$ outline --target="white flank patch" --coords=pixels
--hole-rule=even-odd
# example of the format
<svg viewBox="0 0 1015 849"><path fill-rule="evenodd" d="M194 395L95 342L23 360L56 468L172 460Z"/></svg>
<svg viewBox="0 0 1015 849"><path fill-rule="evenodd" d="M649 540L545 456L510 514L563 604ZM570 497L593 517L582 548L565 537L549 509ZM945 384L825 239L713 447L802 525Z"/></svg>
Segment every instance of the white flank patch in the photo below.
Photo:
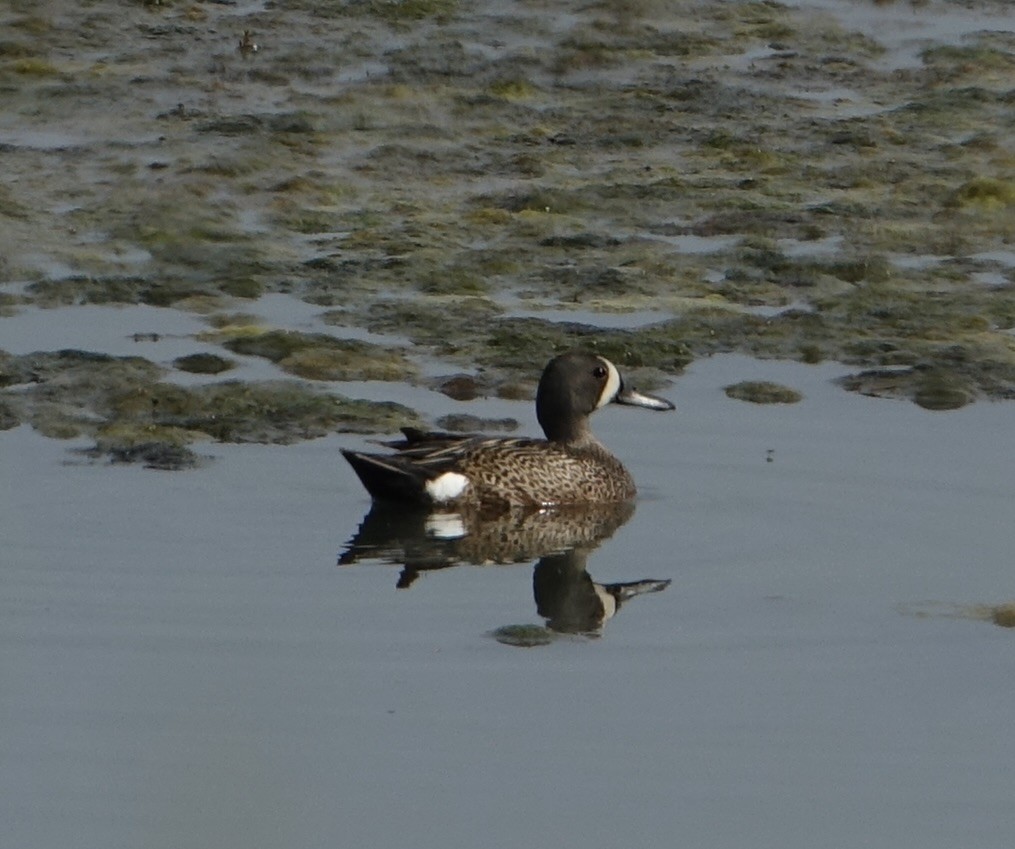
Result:
<svg viewBox="0 0 1015 849"><path fill-rule="evenodd" d="M467 477L461 474L453 472L447 472L425 483L425 489L434 501L439 502L451 501L459 497L466 488L469 482Z"/></svg>
<svg viewBox="0 0 1015 849"><path fill-rule="evenodd" d="M604 358L600 357L601 362L607 367L608 371L607 381L596 405L596 409L599 409L612 401L619 391L621 386L621 379L618 370L611 362Z"/></svg>
<svg viewBox="0 0 1015 849"><path fill-rule="evenodd" d="M466 528L462 516L457 513L434 513L426 518L425 530L428 537L438 539L457 539L466 536Z"/></svg>

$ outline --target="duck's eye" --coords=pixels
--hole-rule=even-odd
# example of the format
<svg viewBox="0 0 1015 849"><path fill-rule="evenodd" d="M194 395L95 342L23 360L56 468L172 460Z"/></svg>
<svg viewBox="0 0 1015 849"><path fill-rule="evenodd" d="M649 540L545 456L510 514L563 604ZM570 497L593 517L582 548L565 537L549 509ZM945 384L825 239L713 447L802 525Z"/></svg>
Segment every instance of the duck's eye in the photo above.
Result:
<svg viewBox="0 0 1015 849"><path fill-rule="evenodd" d="M593 376L599 379L606 377L608 372L605 366L599 365L601 366L596 366L593 370Z"/></svg>

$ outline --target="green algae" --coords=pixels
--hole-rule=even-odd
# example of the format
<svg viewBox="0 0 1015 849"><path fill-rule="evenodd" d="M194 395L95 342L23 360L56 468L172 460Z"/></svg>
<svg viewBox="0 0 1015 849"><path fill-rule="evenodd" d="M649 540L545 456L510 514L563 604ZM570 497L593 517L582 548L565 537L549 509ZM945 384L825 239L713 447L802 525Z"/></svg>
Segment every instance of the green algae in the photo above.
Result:
<svg viewBox="0 0 1015 849"><path fill-rule="evenodd" d="M139 303L144 300L143 293L148 290L151 284L146 278L137 276L75 276L57 281L51 280L38 280L28 285L27 291L38 306L46 307L69 306L81 304L130 304Z"/></svg>
<svg viewBox="0 0 1015 849"><path fill-rule="evenodd" d="M190 448L158 442L143 442L125 446L99 441L93 451L85 452L93 456L108 456L112 463L141 463L145 468L169 471L175 471L197 467L200 463L200 459Z"/></svg>
<svg viewBox="0 0 1015 849"><path fill-rule="evenodd" d="M327 338L323 334L311 335L293 331L274 330L239 336L224 341L223 346L237 354L257 356L277 362L303 349L323 346Z"/></svg>
<svg viewBox="0 0 1015 849"><path fill-rule="evenodd" d="M5 293L0 293L0 317L10 317L16 315L20 307L24 302L23 298Z"/></svg>
<svg viewBox="0 0 1015 849"><path fill-rule="evenodd" d="M1004 180L986 177L978 177L961 184L945 202L945 207L962 208L976 207L988 211L999 211L1006 207L1015 206L1015 179Z"/></svg>
<svg viewBox="0 0 1015 849"><path fill-rule="evenodd" d="M315 380L404 380L416 374L416 368L406 357L404 352L367 342L341 339L325 334L309 334L292 331L275 330L251 335L241 335L224 341L223 345L234 353L264 357L276 363L284 370L297 376Z"/></svg>
<svg viewBox="0 0 1015 849"><path fill-rule="evenodd" d="M12 404L0 399L0 431L9 430L18 426L21 422L17 409Z"/></svg>
<svg viewBox="0 0 1015 849"><path fill-rule="evenodd" d="M921 364L910 368L868 370L840 379L839 383L849 390L874 397L891 398L907 398L927 410L942 411L958 409L971 402L976 397L977 389L975 382L957 370Z"/></svg>
<svg viewBox="0 0 1015 849"><path fill-rule="evenodd" d="M430 297L413 301L388 300L372 303L363 312L361 318L345 313L324 315L325 321L359 320L374 333L396 333L407 336L413 344L432 347L445 354L461 348L471 342L478 343L485 327L489 326L491 320L502 313L503 309L486 298L460 298Z"/></svg>
<svg viewBox="0 0 1015 849"><path fill-rule="evenodd" d="M370 15L393 23L416 22L431 18L442 19L454 13L458 6L458 0L360 0L360 2L323 3L314 3L315 7L334 5L340 6L343 13L348 14Z"/></svg>
<svg viewBox="0 0 1015 849"><path fill-rule="evenodd" d="M443 0L301 2L248 14L230 9L229 27L251 26L269 50L243 58L215 54L215 83L186 72L209 60L199 39L166 39L166 21L119 25L99 3L70 4L58 29L25 2L0 46L11 110L31 133L70 128L52 149L18 143L4 149L14 188L0 189L5 283L29 283L19 304L146 303L175 309L233 311L235 299L282 291L339 310L334 322L393 334L467 369L483 367L482 393L525 397L546 357L573 345L594 347L654 382L678 373L692 357L727 351L804 360L841 359L860 370L910 369L897 395L928 406L1015 395L1012 287L976 285L978 272L1013 277L1009 267L970 259L1009 250L1013 236L1011 39L1005 33L983 33L923 52L923 66L885 73L870 61L882 52L877 43L802 10L770 2L705 3L605 0L581 7L565 31L513 9L481 21L505 48L493 57L473 48L477 18L472 7ZM382 373L392 380L418 380L411 358L401 350L347 350L329 341L305 339L286 353L261 353L295 376L327 381ZM104 62L80 79L10 72L13 61L48 61L56 33L81 30ZM581 324L507 318L497 296L504 292L553 308L586 307ZM586 312L652 309L675 318L639 330L603 330ZM46 417L51 432L89 431L70 408L82 401L71 392L61 420L55 398ZM141 104L164 99L169 79L194 91L193 101L157 115ZM334 44L319 36L321 18L343 18L353 27ZM244 81L271 88L274 109L236 84ZM697 253L680 239L729 236ZM834 103L799 95L824 89L841 93ZM101 132L122 141L97 147L86 141ZM776 316L758 316L753 307L790 307ZM220 26L215 4L199 11ZM124 80L145 98L124 98ZM122 116L103 109L109 101L124 105ZM52 278L46 264L72 269ZM120 255L148 256L126 265ZM236 328L208 339L225 342Z"/></svg>
<svg viewBox="0 0 1015 849"><path fill-rule="evenodd" d="M102 426L96 432L94 446L83 451L85 455L95 458L103 457L114 463L126 464L139 463L148 468L171 471L195 468L200 464L200 457L187 445L196 438L194 434L184 429L157 425L117 422Z"/></svg>
<svg viewBox="0 0 1015 849"><path fill-rule="evenodd" d="M315 380L404 380L416 370L403 358L380 360L376 356L357 345L330 346L324 347L309 347L295 352L279 361L278 365L284 370L300 377Z"/></svg>
<svg viewBox="0 0 1015 849"><path fill-rule="evenodd" d="M207 315L204 320L214 328L221 330L227 328L245 328L258 327L262 320L258 314L239 311L234 312L230 311L228 312L214 312Z"/></svg>
<svg viewBox="0 0 1015 849"><path fill-rule="evenodd" d="M235 362L217 355L208 353L197 353L176 358L173 362L174 367L182 371L198 374L217 374L235 368Z"/></svg>
<svg viewBox="0 0 1015 849"><path fill-rule="evenodd" d="M29 209L19 200L14 192L8 186L0 186L0 215L10 219L20 219L24 220L30 217Z"/></svg>
<svg viewBox="0 0 1015 849"><path fill-rule="evenodd" d="M971 44L953 45L937 45L926 49L920 54L923 61L936 76L938 80L954 81L967 77L974 77L981 80L985 77L1005 77L1015 73L1015 57L1009 35L1008 44L991 45L987 38L981 37Z"/></svg>
<svg viewBox="0 0 1015 849"><path fill-rule="evenodd" d="M12 12L16 12L19 16L10 21L8 25L13 30L17 30L31 36L40 37L47 35L55 28L52 18L38 14L38 5L30 0L10 0L9 6Z"/></svg>
<svg viewBox="0 0 1015 849"><path fill-rule="evenodd" d="M987 609L990 621L997 626L1007 628L1015 628L1015 603L1010 602L1004 604L989 606Z"/></svg>
<svg viewBox="0 0 1015 849"><path fill-rule="evenodd" d="M525 100L531 97L537 92L529 81L516 77L511 77L494 81L489 87L490 93L506 100Z"/></svg>
<svg viewBox="0 0 1015 849"><path fill-rule="evenodd" d="M362 401L315 391L308 385L290 381L256 383L230 382L192 387L159 383L137 390L112 396L108 401L117 418L174 428L206 436L221 442L249 442L287 444L336 432L374 433L395 431L402 426L418 424L417 416L406 407L395 403Z"/></svg>
<svg viewBox="0 0 1015 849"><path fill-rule="evenodd" d="M977 620L987 622L1003 628L1015 628L1015 601L993 604L965 604L934 602L910 605L900 605L898 609L901 613L919 618L940 617L944 618Z"/></svg>
<svg viewBox="0 0 1015 849"><path fill-rule="evenodd" d="M942 368L935 368L923 372L916 381L913 391L913 400L917 405L926 409L939 411L959 409L972 401L975 395L968 381L963 380L961 376Z"/></svg>
<svg viewBox="0 0 1015 849"><path fill-rule="evenodd" d="M38 77L53 77L58 76L62 73L56 65L42 58L25 56L15 59L4 67L0 67L0 71L8 70L16 75Z"/></svg>
<svg viewBox="0 0 1015 849"><path fill-rule="evenodd" d="M490 636L498 642L508 646L527 648L545 646L560 638L560 635L554 632L545 626L528 624L502 626L490 632Z"/></svg>
<svg viewBox="0 0 1015 849"><path fill-rule="evenodd" d="M64 351L37 353L9 358L0 364L0 386L23 385L21 391L4 393L6 403L14 409L21 420L29 422L37 431L53 438L68 439L90 432L107 420L107 401L111 393L122 391L127 386L131 392L159 378L163 372L160 367L140 357L114 357L103 354L69 349Z"/></svg>
<svg viewBox="0 0 1015 849"><path fill-rule="evenodd" d="M477 352L476 362L521 376L534 374L552 356L573 348L585 348L601 354L625 369L656 368L676 373L693 360L693 355L685 343L672 337L663 325L637 332L625 330L605 329L581 323L553 322L535 318L500 319L493 324L485 341L485 351Z"/></svg>
<svg viewBox="0 0 1015 849"><path fill-rule="evenodd" d="M455 264L421 274L417 284L420 291L429 295L456 295L473 296L485 294L490 288L484 277L471 268L458 264Z"/></svg>
<svg viewBox="0 0 1015 849"><path fill-rule="evenodd" d="M725 394L731 398L758 404L791 404L799 402L803 397L801 393L791 388L769 381L744 381L724 387Z"/></svg>
<svg viewBox="0 0 1015 849"><path fill-rule="evenodd" d="M294 204L287 206L279 206L273 216L274 223L300 234L313 234L333 231L337 229L336 212L331 209L316 209Z"/></svg>
<svg viewBox="0 0 1015 849"><path fill-rule="evenodd" d="M115 462L138 462L160 469L195 467L200 459L188 446L192 441L212 439L222 442L253 442L286 444L335 432L382 433L421 423L414 411L395 403L356 400L314 390L310 385L294 381L248 383L237 381L188 387L160 382L164 369L140 357L116 357L84 351L68 350L4 358L0 363L0 387L19 387L19 392L4 391L0 404L7 422L27 421L42 434L60 439L92 434L97 441L87 454L107 457Z"/></svg>
<svg viewBox="0 0 1015 849"><path fill-rule="evenodd" d="M212 294L211 290L188 280L165 280L147 286L139 293L139 299L142 303L158 307L170 307L192 298Z"/></svg>
<svg viewBox="0 0 1015 849"><path fill-rule="evenodd" d="M0 362L0 387L18 384L31 384L28 394L51 400L88 400L102 395L113 387L127 385L133 386L153 381L163 374L163 368L141 357L116 357L106 354L74 349L67 349L54 352L41 352L18 356L9 356Z"/></svg>

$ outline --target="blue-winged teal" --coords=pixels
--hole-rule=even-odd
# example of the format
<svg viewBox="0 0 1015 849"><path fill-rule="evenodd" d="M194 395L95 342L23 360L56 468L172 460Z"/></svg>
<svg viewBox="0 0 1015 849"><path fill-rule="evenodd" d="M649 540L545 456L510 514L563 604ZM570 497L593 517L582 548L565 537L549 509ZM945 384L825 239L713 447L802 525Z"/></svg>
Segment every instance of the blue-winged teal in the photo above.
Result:
<svg viewBox="0 0 1015 849"><path fill-rule="evenodd" d="M602 356L575 350L554 358L545 368L537 389L536 412L546 439L505 438L426 432L406 428L403 441L388 444L398 453L383 455L342 450L344 455L374 499L408 502L431 506L499 508L628 501L636 495L635 483L626 468L593 436L588 423L589 414L611 402L660 410L674 410L672 402L635 391L624 383L616 367Z"/></svg>

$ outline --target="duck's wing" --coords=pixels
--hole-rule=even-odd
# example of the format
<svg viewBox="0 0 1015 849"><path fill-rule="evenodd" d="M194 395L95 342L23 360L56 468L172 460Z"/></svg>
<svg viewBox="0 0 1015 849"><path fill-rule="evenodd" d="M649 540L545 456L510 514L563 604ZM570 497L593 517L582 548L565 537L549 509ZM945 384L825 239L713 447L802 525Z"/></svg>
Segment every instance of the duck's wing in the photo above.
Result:
<svg viewBox="0 0 1015 849"><path fill-rule="evenodd" d="M428 432L418 440L398 448L397 456L409 459L421 465L435 469L439 473L454 470L456 465L464 462L470 458L486 454L513 453L524 452L534 447L538 450L547 443L543 440L528 438L495 437L480 435L447 434L436 432Z"/></svg>
<svg viewBox="0 0 1015 849"><path fill-rule="evenodd" d="M482 434L472 433L453 433L441 431L434 431L411 427L402 427L403 438L389 441L376 441L377 444L400 451L422 448L439 448L484 438Z"/></svg>
<svg viewBox="0 0 1015 849"><path fill-rule="evenodd" d="M379 454L353 451L342 449L342 453L354 470L370 494L375 498L400 501L430 502L435 496L426 485L447 473L460 471L471 458L491 450L510 451L539 443L539 440L475 436L418 431L407 435L407 439L392 444L398 451L393 454Z"/></svg>

